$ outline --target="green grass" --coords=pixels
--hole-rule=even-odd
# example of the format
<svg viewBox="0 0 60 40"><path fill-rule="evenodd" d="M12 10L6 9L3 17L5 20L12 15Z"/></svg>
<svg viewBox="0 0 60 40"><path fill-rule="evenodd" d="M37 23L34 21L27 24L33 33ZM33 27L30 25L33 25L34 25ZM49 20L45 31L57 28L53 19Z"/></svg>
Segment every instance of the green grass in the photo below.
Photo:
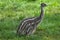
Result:
<svg viewBox="0 0 60 40"><path fill-rule="evenodd" d="M53 0L55 1L51 0L32 0L34 1L30 0L31 1L27 0L22 0L24 1L20 0L0 0L0 40L60 40L60 0ZM21 23L19 22L25 18L37 16L39 16L40 12L40 5L42 2L46 3L48 5L45 9L44 19L43 20L41 24L39 24L37 29L35 33L34 34L29 36L30 37L26 36L20 36L20 38L17 34L16 36L16 32L18 25Z"/></svg>

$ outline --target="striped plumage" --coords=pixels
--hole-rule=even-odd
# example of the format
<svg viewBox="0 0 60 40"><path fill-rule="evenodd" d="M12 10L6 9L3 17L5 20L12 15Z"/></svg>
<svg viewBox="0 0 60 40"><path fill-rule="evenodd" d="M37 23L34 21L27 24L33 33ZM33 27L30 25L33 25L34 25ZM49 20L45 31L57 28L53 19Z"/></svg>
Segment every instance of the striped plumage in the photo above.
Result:
<svg viewBox="0 0 60 40"><path fill-rule="evenodd" d="M34 33L38 24L39 23L40 23L43 17L43 11L44 13L43 8L44 7L47 5L43 3L41 5L41 12L40 16L31 18L29 18L22 20L18 28L17 33L19 35L29 35Z"/></svg>

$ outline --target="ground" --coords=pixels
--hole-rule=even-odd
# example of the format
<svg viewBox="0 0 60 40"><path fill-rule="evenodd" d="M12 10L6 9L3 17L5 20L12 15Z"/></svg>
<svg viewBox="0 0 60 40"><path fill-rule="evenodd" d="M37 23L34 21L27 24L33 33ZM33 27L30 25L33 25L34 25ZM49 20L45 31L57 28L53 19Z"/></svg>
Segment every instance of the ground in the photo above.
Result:
<svg viewBox="0 0 60 40"><path fill-rule="evenodd" d="M27 0L22 0L24 1L20 0L0 0L0 40L60 40L60 0L53 0L55 1L51 0L29 0L31 1ZM17 30L19 23L20 25L21 20L23 20L25 18L31 17L35 17L39 16L40 12L40 4L43 2L47 4L47 6L43 9L45 10L44 17L42 21L38 26L36 31L33 35L27 36L19 36L16 34L16 30Z"/></svg>

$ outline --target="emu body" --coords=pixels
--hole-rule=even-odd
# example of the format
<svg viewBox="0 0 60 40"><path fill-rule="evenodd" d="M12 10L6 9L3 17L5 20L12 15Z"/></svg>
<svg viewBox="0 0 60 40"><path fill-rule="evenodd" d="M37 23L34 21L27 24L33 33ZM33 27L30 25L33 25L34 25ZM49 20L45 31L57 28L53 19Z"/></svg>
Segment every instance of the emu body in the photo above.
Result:
<svg viewBox="0 0 60 40"><path fill-rule="evenodd" d="M22 20L17 30L17 34L20 35L29 35L34 33L38 24L40 23L42 19L44 14L44 10L42 9L47 5L43 3L41 5L41 12L40 16L36 17L29 18Z"/></svg>

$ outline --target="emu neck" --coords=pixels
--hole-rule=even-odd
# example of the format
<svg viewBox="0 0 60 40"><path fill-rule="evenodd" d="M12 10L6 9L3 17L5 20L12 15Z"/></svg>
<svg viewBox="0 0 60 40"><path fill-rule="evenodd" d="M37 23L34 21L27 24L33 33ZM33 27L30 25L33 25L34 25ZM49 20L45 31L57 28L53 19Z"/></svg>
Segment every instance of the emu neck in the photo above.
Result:
<svg viewBox="0 0 60 40"><path fill-rule="evenodd" d="M44 13L44 9L45 8L41 7L41 13L39 19L42 19Z"/></svg>
<svg viewBox="0 0 60 40"><path fill-rule="evenodd" d="M43 6L42 8L41 6L41 11L40 16L38 16L35 20L36 23L38 23L42 20L44 12Z"/></svg>

